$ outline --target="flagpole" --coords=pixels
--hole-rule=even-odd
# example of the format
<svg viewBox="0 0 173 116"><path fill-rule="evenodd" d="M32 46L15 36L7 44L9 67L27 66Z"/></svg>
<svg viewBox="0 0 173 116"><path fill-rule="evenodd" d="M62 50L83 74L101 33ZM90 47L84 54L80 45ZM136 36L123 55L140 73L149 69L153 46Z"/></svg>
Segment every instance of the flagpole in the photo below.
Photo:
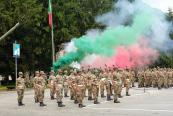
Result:
<svg viewBox="0 0 173 116"><path fill-rule="evenodd" d="M48 10L49 20L49 25L51 29L51 33L52 39L51 38L52 42L52 66L53 68L53 64L55 63L55 50L54 37L54 28L53 23L52 10L52 2L53 1L49 0Z"/></svg>
<svg viewBox="0 0 173 116"><path fill-rule="evenodd" d="M51 36L52 34L52 67L55 61L55 50L54 39L54 35L53 31L54 33L53 26L52 24Z"/></svg>

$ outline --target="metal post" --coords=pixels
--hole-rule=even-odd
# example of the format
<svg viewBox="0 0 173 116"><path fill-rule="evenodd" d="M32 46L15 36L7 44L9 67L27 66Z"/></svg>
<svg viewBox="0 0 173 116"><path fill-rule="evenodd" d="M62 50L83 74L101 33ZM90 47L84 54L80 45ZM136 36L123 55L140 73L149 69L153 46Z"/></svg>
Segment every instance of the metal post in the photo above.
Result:
<svg viewBox="0 0 173 116"><path fill-rule="evenodd" d="M17 73L18 75L17 68L18 68L17 65L17 56L15 56L15 77L17 81L17 75L18 77ZM17 44L17 41L15 41L15 44Z"/></svg>
<svg viewBox="0 0 173 116"><path fill-rule="evenodd" d="M18 75L17 70L17 57L15 57L15 76L17 81L17 73Z"/></svg>
<svg viewBox="0 0 173 116"><path fill-rule="evenodd" d="M19 26L19 22L6 33L1 37L0 36L0 41L12 32Z"/></svg>
<svg viewBox="0 0 173 116"><path fill-rule="evenodd" d="M55 61L55 50L54 39L53 26L52 27L52 33L51 31L52 39L52 67Z"/></svg>

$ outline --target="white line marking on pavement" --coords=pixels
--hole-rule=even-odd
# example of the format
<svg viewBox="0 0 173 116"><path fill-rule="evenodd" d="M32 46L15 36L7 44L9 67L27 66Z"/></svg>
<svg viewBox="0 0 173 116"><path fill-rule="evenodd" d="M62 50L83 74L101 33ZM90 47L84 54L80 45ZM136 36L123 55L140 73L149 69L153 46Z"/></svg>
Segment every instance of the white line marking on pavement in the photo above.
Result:
<svg viewBox="0 0 173 116"><path fill-rule="evenodd" d="M147 94L147 92L146 93L136 94L131 95L133 96L137 96Z"/></svg>
<svg viewBox="0 0 173 116"><path fill-rule="evenodd" d="M127 109L121 108L123 109L117 108L96 108L86 107L90 109L101 110L115 110L128 111L139 111L152 112L168 112L173 113L173 110L159 110L145 109Z"/></svg>

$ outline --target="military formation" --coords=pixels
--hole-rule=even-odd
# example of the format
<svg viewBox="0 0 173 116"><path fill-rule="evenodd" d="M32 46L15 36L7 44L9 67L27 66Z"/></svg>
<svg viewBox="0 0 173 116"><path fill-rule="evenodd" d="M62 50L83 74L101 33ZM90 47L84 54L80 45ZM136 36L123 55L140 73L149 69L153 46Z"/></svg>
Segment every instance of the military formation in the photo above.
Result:
<svg viewBox="0 0 173 116"><path fill-rule="evenodd" d="M130 88L135 86L134 85L135 81L138 81L138 87L158 87L159 90L163 87L168 88L168 87L172 87L173 83L173 73L172 69L155 68L153 69L140 70L136 71L127 69L108 68L104 69L86 69L82 68L79 70L75 69L67 70L63 70L59 69L57 72L51 71L48 76L42 71L36 71L34 76L31 80L32 84L31 84L34 90L34 97L35 103L39 103L40 104L38 105L42 107L47 105L44 102L44 92L46 88L50 88L50 99L52 100L56 100L58 107L64 107L63 100L64 97L69 97L69 99L74 101L74 104L78 104L79 109L80 108L85 107L84 102L83 104L84 99L88 99L89 101L93 101L94 104L99 104L98 97L105 98L105 96L107 101L111 101L111 100L115 103L120 103L119 98L122 98L122 89L125 88L125 94L126 96L130 96L129 91ZM22 72L19 72L19 77L16 81L16 88L18 96L18 105L20 106L24 105L22 101L23 100L24 92L26 84L26 77L24 77Z"/></svg>
<svg viewBox="0 0 173 116"><path fill-rule="evenodd" d="M152 87L160 89L164 88L168 88L173 86L173 69L169 68L155 68L151 69L148 69L139 71L138 74L138 87Z"/></svg>

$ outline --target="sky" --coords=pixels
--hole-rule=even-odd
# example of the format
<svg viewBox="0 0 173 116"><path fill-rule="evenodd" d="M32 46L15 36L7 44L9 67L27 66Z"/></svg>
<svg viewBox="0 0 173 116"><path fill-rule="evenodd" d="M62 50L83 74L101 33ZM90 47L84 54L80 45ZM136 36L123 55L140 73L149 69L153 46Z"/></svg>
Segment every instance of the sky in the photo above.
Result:
<svg viewBox="0 0 173 116"><path fill-rule="evenodd" d="M173 0L142 0L151 6L155 8L157 8L163 11L163 12L167 12L168 10L168 8L172 8L173 10Z"/></svg>

